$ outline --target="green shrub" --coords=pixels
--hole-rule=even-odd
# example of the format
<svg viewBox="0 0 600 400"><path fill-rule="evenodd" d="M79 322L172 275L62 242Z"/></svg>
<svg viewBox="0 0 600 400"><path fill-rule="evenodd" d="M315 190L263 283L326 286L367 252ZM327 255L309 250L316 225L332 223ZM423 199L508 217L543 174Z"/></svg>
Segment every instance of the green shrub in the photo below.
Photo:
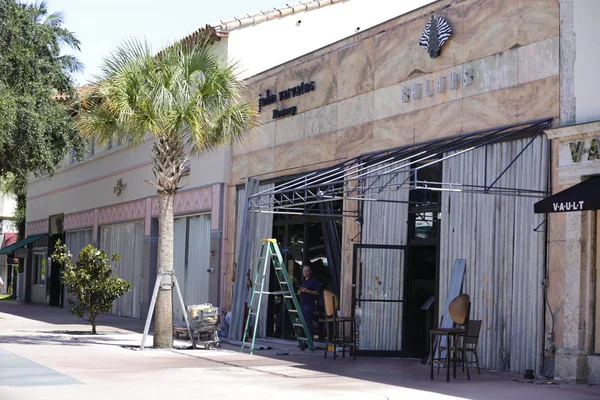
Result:
<svg viewBox="0 0 600 400"><path fill-rule="evenodd" d="M128 281L112 275L112 269L111 262L117 262L120 258L118 254L113 254L110 260L104 251L98 249L91 245L86 246L79 254L78 259L75 263L67 246L58 241L52 258L66 268L62 271L61 280L65 286L69 295L69 311L74 315L84 320L89 321L92 326L92 334L96 334L96 319L99 314L108 313L111 309L113 302L128 291L131 285Z"/></svg>

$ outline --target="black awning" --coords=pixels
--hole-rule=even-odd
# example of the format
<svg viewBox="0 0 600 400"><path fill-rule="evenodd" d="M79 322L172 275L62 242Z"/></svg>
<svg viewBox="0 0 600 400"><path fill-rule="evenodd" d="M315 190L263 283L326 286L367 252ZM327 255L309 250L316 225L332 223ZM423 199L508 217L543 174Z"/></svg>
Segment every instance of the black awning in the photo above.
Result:
<svg viewBox="0 0 600 400"><path fill-rule="evenodd" d="M582 182L562 191L535 203L534 208L534 213L544 213L567 212L573 211L596 210L600 209L600 178L594 178Z"/></svg>

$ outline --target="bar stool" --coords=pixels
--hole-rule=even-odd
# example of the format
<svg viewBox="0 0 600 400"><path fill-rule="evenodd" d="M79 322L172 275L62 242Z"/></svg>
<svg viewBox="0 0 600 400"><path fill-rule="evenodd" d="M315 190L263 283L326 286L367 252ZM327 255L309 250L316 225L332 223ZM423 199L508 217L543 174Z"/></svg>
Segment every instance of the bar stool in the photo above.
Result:
<svg viewBox="0 0 600 400"><path fill-rule="evenodd" d="M468 327L470 308L470 297L466 294L462 294L453 299L449 306L449 314L454 323L454 327L450 328L439 328L430 330L430 379L433 380L434 372L434 364L445 364L447 376L445 380L450 381L450 365L452 362L453 368L453 375L456 379L456 362L464 362L463 358L466 357L464 349L460 352L461 358L459 359L457 348L459 339L466 334ZM439 346L438 351L438 357L435 357L435 347L434 345L436 336L440 338L446 337L446 347ZM465 362L467 377L470 381L470 375L468 366ZM442 357L442 350L446 351L445 357ZM464 347L466 341L463 340L461 345Z"/></svg>
<svg viewBox="0 0 600 400"><path fill-rule="evenodd" d="M352 353L354 360L356 357L356 319L352 317L336 316L339 309L339 299L334 293L328 290L323 291L325 307L325 318L320 321L325 322L326 328L326 343L324 357L326 359L330 343L333 347L333 358L336 359L336 346L342 346L342 357L345 358L345 348L352 348ZM350 325L349 338L346 334L346 324ZM341 337L339 330L341 324ZM330 330L330 323L332 326L332 330Z"/></svg>

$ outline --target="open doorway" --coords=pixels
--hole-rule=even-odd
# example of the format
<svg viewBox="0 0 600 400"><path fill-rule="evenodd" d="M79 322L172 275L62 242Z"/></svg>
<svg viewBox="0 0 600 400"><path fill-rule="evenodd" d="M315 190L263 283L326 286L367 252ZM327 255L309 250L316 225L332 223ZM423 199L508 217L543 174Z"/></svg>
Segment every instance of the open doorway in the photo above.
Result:
<svg viewBox="0 0 600 400"><path fill-rule="evenodd" d="M322 217L280 214L275 214L273 225L273 237L280 243L284 264L287 268L288 274L296 291L302 282L302 270L305 265L311 266L313 275L320 282L322 290L327 289L339 295L340 289L340 261L341 253L339 239L342 233L342 222L340 217L326 216ZM282 295L269 296L266 332L267 336L293 340L295 336L295 331L289 319L288 313ZM307 321L315 326L316 340L323 340L325 336L325 328L323 324L317 322L324 317L324 308L323 297L319 295L313 316L313 321ZM281 290L273 268L270 269L269 292L276 292ZM340 203L333 206L341 207Z"/></svg>
<svg viewBox="0 0 600 400"><path fill-rule="evenodd" d="M441 203L441 191L417 189L410 191L409 198L410 202L408 212L408 253L406 271L406 318L405 345L407 357L416 358L423 358L429 354L429 330L437 327L438 295L439 258ZM442 163L434 163L418 171L420 180L432 182L438 182L442 180Z"/></svg>
<svg viewBox="0 0 600 400"><path fill-rule="evenodd" d="M436 320L435 315L435 309L437 265L437 246L415 246L409 248L408 254L407 283L407 318L406 341L407 357L414 358L424 358L429 352L428 331L433 328Z"/></svg>

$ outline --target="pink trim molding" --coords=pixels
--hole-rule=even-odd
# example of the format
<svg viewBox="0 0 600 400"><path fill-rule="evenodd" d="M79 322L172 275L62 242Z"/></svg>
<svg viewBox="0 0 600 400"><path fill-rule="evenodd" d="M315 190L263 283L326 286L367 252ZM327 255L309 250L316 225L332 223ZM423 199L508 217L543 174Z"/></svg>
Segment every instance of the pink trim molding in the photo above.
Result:
<svg viewBox="0 0 600 400"><path fill-rule="evenodd" d="M179 193L175 196L174 205L174 213L177 214L204 211L211 211L212 202L213 188L211 187L207 187L201 189L188 191ZM158 203L159 199L158 196L152 198L152 216L159 216L159 211Z"/></svg>
<svg viewBox="0 0 600 400"><path fill-rule="evenodd" d="M38 234L48 233L49 225L49 221L47 217L46 219L28 222L27 223L27 236Z"/></svg>
<svg viewBox="0 0 600 400"><path fill-rule="evenodd" d="M89 228L94 226L95 219L94 216L94 210L89 210L91 211L87 211L69 214L65 214L64 219L64 230L73 230L83 228Z"/></svg>
<svg viewBox="0 0 600 400"><path fill-rule="evenodd" d="M102 225L125 221L138 220L144 220L146 215L146 204L145 199L135 201L106 207L104 207L99 209L99 224Z"/></svg>

